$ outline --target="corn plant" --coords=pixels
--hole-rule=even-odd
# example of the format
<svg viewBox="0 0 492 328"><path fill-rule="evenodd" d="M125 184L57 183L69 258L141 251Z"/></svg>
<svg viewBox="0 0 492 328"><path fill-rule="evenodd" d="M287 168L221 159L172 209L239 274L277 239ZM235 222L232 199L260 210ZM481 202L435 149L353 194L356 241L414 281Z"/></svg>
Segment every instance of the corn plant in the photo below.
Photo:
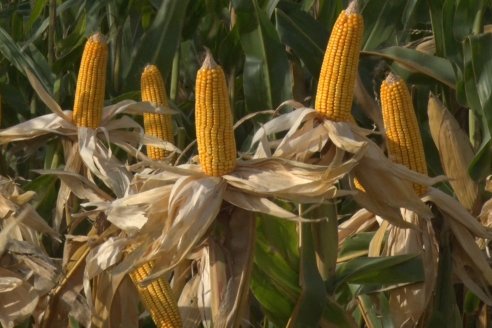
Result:
<svg viewBox="0 0 492 328"><path fill-rule="evenodd" d="M15 0L0 4L0 145L0 305L1 326L283 327L378 327L489 326L492 278L488 240L492 239L490 190L491 81L492 7L485 1L278 0L154 1Z"/></svg>

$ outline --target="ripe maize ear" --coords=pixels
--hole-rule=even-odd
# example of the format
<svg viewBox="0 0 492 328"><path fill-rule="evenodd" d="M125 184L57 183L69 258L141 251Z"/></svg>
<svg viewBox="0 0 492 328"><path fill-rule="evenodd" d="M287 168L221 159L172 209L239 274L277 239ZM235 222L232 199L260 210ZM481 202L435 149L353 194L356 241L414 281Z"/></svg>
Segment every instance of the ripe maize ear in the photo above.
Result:
<svg viewBox="0 0 492 328"><path fill-rule="evenodd" d="M196 80L196 106L195 111L197 143L200 163L205 174L212 176L221 176L230 172L235 168L236 162L236 147L233 128L233 121L225 77L224 73L221 67L215 62L209 52L203 63L202 67L198 70Z"/></svg>
<svg viewBox="0 0 492 328"><path fill-rule="evenodd" d="M96 33L87 40L83 53L78 75L75 96L73 112L73 121L79 127L84 127L95 128L99 127L102 117L104 102L106 75L106 71L108 55L108 48L106 40L102 34Z"/></svg>
<svg viewBox="0 0 492 328"><path fill-rule="evenodd" d="M348 7L340 13L333 27L325 53L319 78L315 102L315 109L331 121L346 122L353 121L351 114L352 101L355 84L364 25L362 16L358 10L357 0L353 0Z"/></svg>
<svg viewBox="0 0 492 328"><path fill-rule="evenodd" d="M156 280L144 287L140 286L139 283L148 276L152 269L152 262L147 262L132 272L131 272L130 276L137 288L141 299L144 305L157 327L164 328L177 328L182 327L182 322L177 305L177 302L170 287L168 282L163 278Z"/></svg>
<svg viewBox="0 0 492 328"><path fill-rule="evenodd" d="M417 119L409 91L404 81L394 74L390 73L382 83L380 92L381 96L381 103L383 119L386 135L388 154L393 161L406 166L410 169L423 174L427 175L427 168L423 144ZM426 192L426 186L414 185L414 189L420 197Z"/></svg>
<svg viewBox="0 0 492 328"><path fill-rule="evenodd" d="M164 81L158 68L154 65L147 65L144 70L141 76L141 85L142 101L147 101L156 106L167 106L168 102L166 94ZM154 113L144 113L144 128L146 134L169 142L173 142L173 129L171 115ZM154 160L162 160L169 154L164 149L156 147L147 146L147 153L148 157Z"/></svg>

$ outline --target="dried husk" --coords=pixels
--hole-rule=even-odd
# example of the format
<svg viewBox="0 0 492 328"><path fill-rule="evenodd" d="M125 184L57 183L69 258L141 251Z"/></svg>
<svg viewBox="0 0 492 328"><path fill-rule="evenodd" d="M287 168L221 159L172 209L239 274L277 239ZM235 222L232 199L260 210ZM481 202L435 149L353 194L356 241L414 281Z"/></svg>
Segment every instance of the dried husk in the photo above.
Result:
<svg viewBox="0 0 492 328"><path fill-rule="evenodd" d="M395 288L390 290L390 296L389 301L391 316L396 327L414 327L419 321L425 311L428 307L432 298L437 278L438 258L438 246L436 243L436 237L430 221L425 219L420 219L413 211L403 210L403 215L404 219L419 228L415 229L403 229L399 227L391 226L389 228L388 244L385 250L386 255L418 254L422 257L424 272L424 282Z"/></svg>
<svg viewBox="0 0 492 328"><path fill-rule="evenodd" d="M422 217L430 217L431 213L429 208L416 196L411 185L415 183L429 186L444 179L444 177L430 178L412 171L401 165L392 163L375 143L365 136L374 132L359 128L350 123L334 122L322 118L314 109L306 108L297 108L296 110L274 118L263 125L255 134L252 140L252 144L258 143L255 157L276 157L299 160L299 161L320 163L324 165L342 160L348 157L358 164L351 171L351 182L355 176L365 189L365 193L359 192L354 195L355 199L364 207L370 211L385 218L393 224L407 227L411 225L401 218L400 208L406 208L418 213ZM288 131L280 140L271 137L283 131Z"/></svg>
<svg viewBox="0 0 492 328"><path fill-rule="evenodd" d="M446 109L436 96L431 94L429 98L427 113L428 113L430 131L434 142L439 152L440 157L444 172L449 177L449 181L458 199L463 205L467 209L473 213L476 208L479 200L478 193L478 185L470 176L468 172L468 168L474 157L473 151L467 135L460 127L453 115Z"/></svg>

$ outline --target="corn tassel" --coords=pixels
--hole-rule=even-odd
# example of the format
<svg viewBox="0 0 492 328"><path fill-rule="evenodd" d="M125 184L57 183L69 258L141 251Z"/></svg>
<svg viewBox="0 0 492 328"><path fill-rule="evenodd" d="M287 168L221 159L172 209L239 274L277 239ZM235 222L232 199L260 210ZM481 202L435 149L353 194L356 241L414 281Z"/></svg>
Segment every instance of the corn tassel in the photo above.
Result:
<svg viewBox="0 0 492 328"><path fill-rule="evenodd" d="M177 328L182 327L182 322L174 295L168 282L163 278L156 280L144 287L140 286L139 283L148 276L152 269L152 262L147 262L132 272L131 272L130 276L137 288L141 299L144 305L157 327L164 328Z"/></svg>
<svg viewBox="0 0 492 328"><path fill-rule="evenodd" d="M410 169L423 174L427 175L427 168L422 140L418 123L412 102L412 98L404 81L396 75L390 73L381 86L381 103L384 127L385 127L388 152L391 159L395 162L406 166ZM414 185L414 189L420 197L426 192L426 186Z"/></svg>
<svg viewBox="0 0 492 328"><path fill-rule="evenodd" d="M78 76L76 88L73 112L73 121L79 127L84 127L95 128L99 127L102 117L104 102L106 73L106 69L108 56L108 47L105 39L102 34L96 33L87 40L83 53Z"/></svg>
<svg viewBox="0 0 492 328"><path fill-rule="evenodd" d="M196 86L196 107L195 111L197 143L200 163L205 174L212 176L221 176L230 172L235 168L236 162L236 148L233 128L232 117L224 71L215 62L209 52L201 68L197 71Z"/></svg>
<svg viewBox="0 0 492 328"><path fill-rule="evenodd" d="M358 67L359 56L364 26L363 19L358 10L357 0L353 0L346 9L342 11L335 22L325 53L319 78L315 103L315 109L330 120L341 122L354 122L351 113L352 102L354 91L355 83Z"/></svg>
<svg viewBox="0 0 492 328"><path fill-rule="evenodd" d="M168 106L168 101L165 89L164 81L158 68L154 65L147 65L144 70L141 77L141 85L142 101L149 101L152 105L164 107ZM160 139L164 141L173 142L173 128L171 115L154 113L144 113L144 128L146 134ZM151 146L147 146L147 153L148 157L154 160L162 160L170 153L161 148Z"/></svg>

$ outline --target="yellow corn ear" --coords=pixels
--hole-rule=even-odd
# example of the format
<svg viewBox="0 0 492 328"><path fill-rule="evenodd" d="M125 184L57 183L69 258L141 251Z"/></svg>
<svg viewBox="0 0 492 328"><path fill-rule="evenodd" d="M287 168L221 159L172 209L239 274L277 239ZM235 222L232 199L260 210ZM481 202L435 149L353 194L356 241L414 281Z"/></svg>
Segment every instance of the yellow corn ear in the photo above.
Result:
<svg viewBox="0 0 492 328"><path fill-rule="evenodd" d="M380 92L381 96L381 103L383 119L385 130L388 150L388 154L394 162L404 165L410 169L423 174L427 175L427 168L423 144L418 123L409 91L404 81L394 74L390 73L382 83ZM426 186L414 185L414 189L420 197L426 192Z"/></svg>
<svg viewBox="0 0 492 328"><path fill-rule="evenodd" d="M221 67L215 62L210 53L208 53L201 68L198 70L196 80L196 106L195 110L196 128L196 133L200 163L205 174L212 176L221 176L230 172L235 168L236 162L236 147L233 128L233 121L225 77L224 73Z"/></svg>
<svg viewBox="0 0 492 328"><path fill-rule="evenodd" d="M178 328L182 327L182 322L177 305L177 302L174 296L171 288L168 282L163 278L158 279L144 287L140 286L139 283L148 276L152 269L153 263L151 262L147 262L129 274L137 288L141 299L144 305L157 327L164 328Z"/></svg>
<svg viewBox="0 0 492 328"><path fill-rule="evenodd" d="M73 121L79 127L84 127L95 128L99 127L102 117L104 102L106 75L106 71L108 55L108 48L106 40L102 34L96 33L87 40L83 53L78 75L75 96L73 112Z"/></svg>
<svg viewBox="0 0 492 328"><path fill-rule="evenodd" d="M331 121L346 122L353 121L351 114L352 101L353 97L364 25L363 19L358 10L358 2L354 0L349 5L346 10L343 10L338 17L333 27L325 53L319 78L315 102L315 109Z"/></svg>
<svg viewBox="0 0 492 328"><path fill-rule="evenodd" d="M164 81L158 68L154 65L147 65L144 70L141 76L141 93L142 101L149 101L152 105L164 107L168 106L168 100L166 94ZM173 143L173 128L171 115L154 113L144 113L144 128L146 134ZM147 146L147 153L148 157L154 160L162 160L169 154L164 149L156 147Z"/></svg>

